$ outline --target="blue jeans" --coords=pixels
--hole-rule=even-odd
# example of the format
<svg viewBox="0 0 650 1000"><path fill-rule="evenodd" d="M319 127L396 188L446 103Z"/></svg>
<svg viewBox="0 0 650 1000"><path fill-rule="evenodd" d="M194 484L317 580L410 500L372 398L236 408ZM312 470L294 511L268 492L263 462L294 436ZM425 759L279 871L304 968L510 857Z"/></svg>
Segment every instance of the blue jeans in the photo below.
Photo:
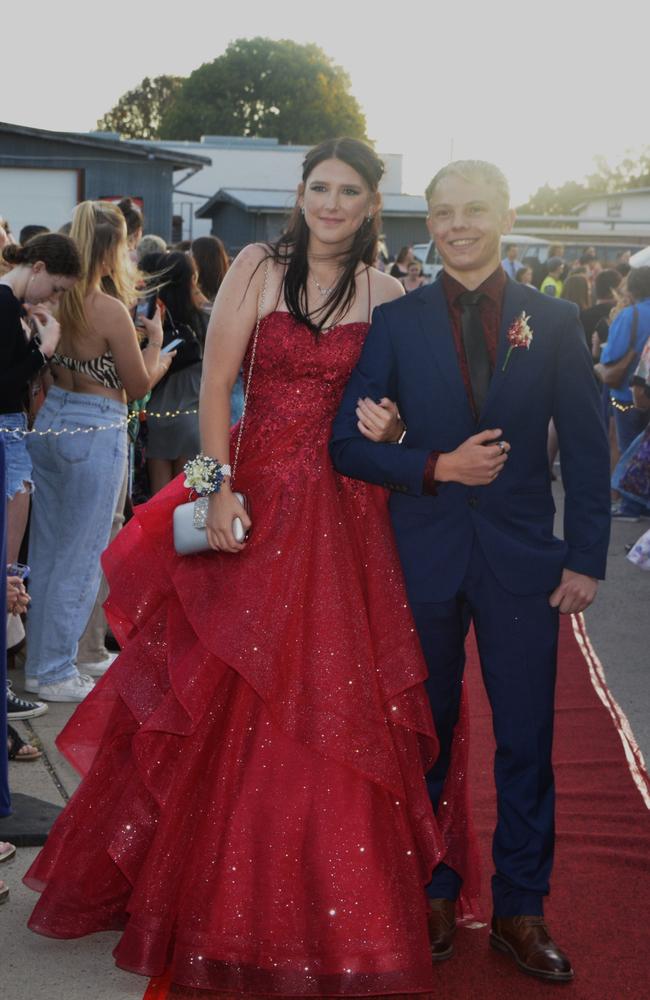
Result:
<svg viewBox="0 0 650 1000"><path fill-rule="evenodd" d="M617 441L621 454L626 450L632 442L645 428L648 422L648 413L632 407L624 411L614 407L614 413Z"/></svg>
<svg viewBox="0 0 650 1000"><path fill-rule="evenodd" d="M631 408L625 411L620 410L614 406L614 412L617 440L621 456L625 453L634 440L641 434L648 422L648 414L635 408ZM638 516L646 512L645 505L629 497L623 497L620 505L623 513L629 516ZM615 480L619 472L620 460L614 471L612 486L616 489Z"/></svg>
<svg viewBox="0 0 650 1000"><path fill-rule="evenodd" d="M94 428L87 433L33 436L28 439L35 483L30 530L29 551L31 603L27 623L26 677L42 685L58 683L75 674L77 646L92 611L101 579L100 557L109 540L112 521L125 470L127 453L126 405L105 397L64 391L55 387L49 391L35 422L36 431Z"/></svg>

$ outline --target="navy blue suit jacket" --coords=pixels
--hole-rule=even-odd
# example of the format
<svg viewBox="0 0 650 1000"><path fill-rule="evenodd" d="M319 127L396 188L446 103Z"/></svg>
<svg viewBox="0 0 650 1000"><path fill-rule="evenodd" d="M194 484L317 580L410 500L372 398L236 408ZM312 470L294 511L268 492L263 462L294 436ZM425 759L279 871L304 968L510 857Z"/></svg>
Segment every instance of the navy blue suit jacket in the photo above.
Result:
<svg viewBox="0 0 650 1000"><path fill-rule="evenodd" d="M609 449L600 412L600 399L576 306L507 280L496 362L487 400L477 422L474 418L461 376L442 282L438 281L375 309L363 351L348 384L333 427L330 452L338 472L390 488L389 507L411 601L443 601L453 596L461 585L475 537L501 585L513 593L527 594L551 591L559 582L563 567L597 578L604 578L610 525ZM503 471L490 486L469 487L456 483L439 484L436 496L423 495L423 474L430 451L449 452L478 431L499 427L512 449ZM395 399L408 430L403 445L379 444L365 439L358 430L355 409L358 397ZM565 495L564 541L553 536L553 505L547 457L547 427L553 416L559 437ZM529 349L513 349L504 372L509 326L524 311L534 335Z"/></svg>

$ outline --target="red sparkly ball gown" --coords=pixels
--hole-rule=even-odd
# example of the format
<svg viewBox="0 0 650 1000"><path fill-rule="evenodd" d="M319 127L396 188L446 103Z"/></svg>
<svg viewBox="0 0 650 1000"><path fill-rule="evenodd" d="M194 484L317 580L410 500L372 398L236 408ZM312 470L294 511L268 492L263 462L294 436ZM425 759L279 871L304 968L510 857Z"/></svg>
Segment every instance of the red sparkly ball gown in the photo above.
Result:
<svg viewBox="0 0 650 1000"><path fill-rule="evenodd" d="M169 969L174 982L188 989L261 994L350 995L430 992L433 988L423 887L441 858L471 879L463 783L465 739L459 739L441 816L434 818L423 775L437 755L436 738L422 681L426 672L406 601L383 490L336 475L327 456L330 425L367 331L367 322L337 325L317 339L286 312L275 311L262 320L235 484L251 499L254 527L245 551L178 557L172 545L172 510L189 497L181 476L136 512L103 557L110 590L106 613L124 650L59 735L58 746L85 778L25 878L28 885L43 892L29 922L34 931L66 939L105 929L123 931L113 955L122 968L153 977Z"/></svg>

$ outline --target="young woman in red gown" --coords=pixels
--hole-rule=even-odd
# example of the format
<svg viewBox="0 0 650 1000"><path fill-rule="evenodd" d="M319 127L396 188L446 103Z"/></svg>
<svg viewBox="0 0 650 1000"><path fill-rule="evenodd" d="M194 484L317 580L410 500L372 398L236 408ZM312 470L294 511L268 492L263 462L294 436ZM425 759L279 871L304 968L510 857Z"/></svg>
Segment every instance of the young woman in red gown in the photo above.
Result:
<svg viewBox="0 0 650 1000"><path fill-rule="evenodd" d="M228 414L231 388L242 363L247 367L261 298L262 313L235 484L250 499L253 525L226 482L211 498L207 536L214 551L180 558L172 549L172 511L190 496L181 476L140 509L104 555L110 590L106 611L123 650L113 666L76 711L57 744L85 777L25 879L42 894L29 923L36 932L66 938L109 929L123 932L114 953L118 966L150 977L167 973L173 994L367 995L435 992L423 886L442 857L472 881L467 839L449 841L452 814L464 811L464 739L459 735L455 764L438 818L432 811L423 777L438 749L424 688L425 668L408 608L382 490L335 475L327 451L330 423L364 340L372 307L404 293L398 282L372 268L379 224L381 160L362 142L346 139L323 143L308 154L293 216L285 236L274 246L249 246L236 259L218 295L208 330L201 401L202 451L226 464L229 460ZM363 432L376 440L397 440L402 429L393 403L361 403ZM238 545L230 529L235 515L252 528L249 540Z"/></svg>

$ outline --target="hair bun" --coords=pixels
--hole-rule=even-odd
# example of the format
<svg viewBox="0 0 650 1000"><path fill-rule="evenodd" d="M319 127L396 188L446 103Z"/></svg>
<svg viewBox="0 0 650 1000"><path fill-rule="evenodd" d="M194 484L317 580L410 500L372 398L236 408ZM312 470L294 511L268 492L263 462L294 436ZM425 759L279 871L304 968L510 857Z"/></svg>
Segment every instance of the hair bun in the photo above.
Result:
<svg viewBox="0 0 650 1000"><path fill-rule="evenodd" d="M10 243L3 248L2 255L5 261L14 265L20 265L24 260L25 255L23 248L17 244Z"/></svg>

